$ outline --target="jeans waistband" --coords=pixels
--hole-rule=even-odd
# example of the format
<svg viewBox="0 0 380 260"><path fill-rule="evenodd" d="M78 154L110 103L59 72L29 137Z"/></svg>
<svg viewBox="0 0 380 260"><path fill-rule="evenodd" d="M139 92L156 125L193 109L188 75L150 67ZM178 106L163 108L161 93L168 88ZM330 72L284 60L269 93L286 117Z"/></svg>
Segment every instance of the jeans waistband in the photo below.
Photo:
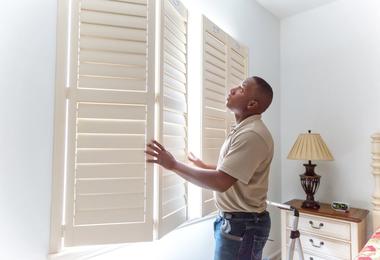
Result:
<svg viewBox="0 0 380 260"><path fill-rule="evenodd" d="M269 213L266 211L264 211L260 213L252 212L219 212L219 215L224 218L229 220L237 218L242 219L247 219L257 217L262 217Z"/></svg>

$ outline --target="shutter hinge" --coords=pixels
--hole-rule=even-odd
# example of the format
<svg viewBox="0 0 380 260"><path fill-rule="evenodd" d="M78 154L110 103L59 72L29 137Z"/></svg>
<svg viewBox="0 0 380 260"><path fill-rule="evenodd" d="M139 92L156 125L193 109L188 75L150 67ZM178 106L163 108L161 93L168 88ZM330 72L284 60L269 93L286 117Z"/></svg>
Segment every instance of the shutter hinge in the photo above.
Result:
<svg viewBox="0 0 380 260"><path fill-rule="evenodd" d="M70 87L66 87L65 89L65 93L66 99L69 99L70 98L70 94L71 90L70 92L71 88Z"/></svg>
<svg viewBox="0 0 380 260"><path fill-rule="evenodd" d="M63 238L65 236L66 226L65 225L61 225L61 237Z"/></svg>
<svg viewBox="0 0 380 260"><path fill-rule="evenodd" d="M185 190L185 194L183 196L187 207L188 205L188 187L187 182L185 182L183 183Z"/></svg>

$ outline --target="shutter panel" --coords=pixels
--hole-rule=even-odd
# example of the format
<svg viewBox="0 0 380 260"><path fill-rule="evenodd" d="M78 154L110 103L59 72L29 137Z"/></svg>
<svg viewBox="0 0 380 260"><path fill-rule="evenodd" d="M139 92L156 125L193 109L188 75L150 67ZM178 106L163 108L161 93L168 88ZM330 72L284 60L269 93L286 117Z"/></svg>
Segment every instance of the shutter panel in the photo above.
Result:
<svg viewBox="0 0 380 260"><path fill-rule="evenodd" d="M160 119L160 139L165 147L180 161L185 162L187 161L187 97L187 10L178 0L163 0L161 12L161 51L160 68L161 72L160 85ZM187 182L176 174L161 167L159 169L159 198L158 231L158 239L187 220Z"/></svg>
<svg viewBox="0 0 380 260"><path fill-rule="evenodd" d="M237 41L232 38L233 37L228 37L228 76L227 93L229 93L230 89L239 85L248 77L248 48L244 46ZM235 123L235 118L232 112L228 110L228 114L229 130Z"/></svg>
<svg viewBox="0 0 380 260"><path fill-rule="evenodd" d="M202 158L206 163L217 164L220 149L226 137L227 119L227 110L225 104L225 97L227 81L227 34L210 21L205 17L203 17L203 87L202 110ZM213 192L204 188L202 191L202 217L212 212L216 211Z"/></svg>
<svg viewBox="0 0 380 260"><path fill-rule="evenodd" d="M72 6L71 59L70 70L67 173L66 220L65 246L127 242L153 240L153 167L145 162L144 152L146 141L152 139L154 134L154 29L154 0L109 1L101 0L74 0Z"/></svg>
<svg viewBox="0 0 380 260"><path fill-rule="evenodd" d="M237 41L232 38L233 37L228 37L229 52L228 53L228 90L235 86L239 85L244 80L248 77L248 48L244 46Z"/></svg>

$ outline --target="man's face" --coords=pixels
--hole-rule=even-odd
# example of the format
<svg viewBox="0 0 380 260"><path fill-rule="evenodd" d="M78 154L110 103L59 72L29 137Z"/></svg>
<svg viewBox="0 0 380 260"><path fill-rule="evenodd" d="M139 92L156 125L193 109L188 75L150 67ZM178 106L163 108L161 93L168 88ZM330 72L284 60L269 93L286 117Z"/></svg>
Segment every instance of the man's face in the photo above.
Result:
<svg viewBox="0 0 380 260"><path fill-rule="evenodd" d="M227 97L227 100L226 105L231 111L236 112L242 112L246 110L249 103L249 102L253 100L253 90L255 82L254 79L246 79L246 80L242 82L242 84L231 89Z"/></svg>

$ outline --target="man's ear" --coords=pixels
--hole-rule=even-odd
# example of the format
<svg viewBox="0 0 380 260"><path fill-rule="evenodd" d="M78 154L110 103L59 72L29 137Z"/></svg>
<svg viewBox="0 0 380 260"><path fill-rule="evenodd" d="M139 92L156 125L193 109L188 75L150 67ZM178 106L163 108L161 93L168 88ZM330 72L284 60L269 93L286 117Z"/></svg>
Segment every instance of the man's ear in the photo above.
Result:
<svg viewBox="0 0 380 260"><path fill-rule="evenodd" d="M259 102L256 100L250 100L248 103L247 108L250 109L257 109L259 105Z"/></svg>

